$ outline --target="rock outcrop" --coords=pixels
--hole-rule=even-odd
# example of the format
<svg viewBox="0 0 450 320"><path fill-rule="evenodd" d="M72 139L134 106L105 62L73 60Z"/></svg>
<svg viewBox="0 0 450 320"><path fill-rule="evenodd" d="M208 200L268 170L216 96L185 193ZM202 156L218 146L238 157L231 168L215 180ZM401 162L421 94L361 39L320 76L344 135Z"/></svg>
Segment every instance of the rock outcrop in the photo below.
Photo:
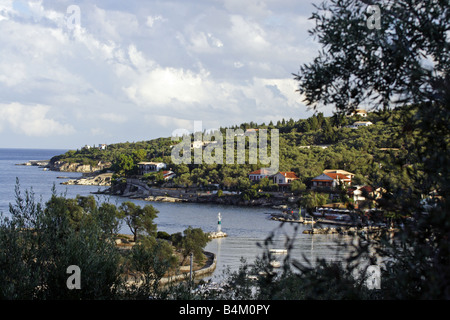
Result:
<svg viewBox="0 0 450 320"><path fill-rule="evenodd" d="M49 163L49 169L53 171L72 172L91 173L103 170L108 168L112 165L108 162L98 161L97 165L93 166L89 164L85 164L74 162L76 163L71 163L63 161L57 161Z"/></svg>
<svg viewBox="0 0 450 320"><path fill-rule="evenodd" d="M72 179L62 183L60 184L69 185L88 185L105 186L109 186L111 185L112 173L104 173L106 174L101 174L90 176L86 176L76 179Z"/></svg>

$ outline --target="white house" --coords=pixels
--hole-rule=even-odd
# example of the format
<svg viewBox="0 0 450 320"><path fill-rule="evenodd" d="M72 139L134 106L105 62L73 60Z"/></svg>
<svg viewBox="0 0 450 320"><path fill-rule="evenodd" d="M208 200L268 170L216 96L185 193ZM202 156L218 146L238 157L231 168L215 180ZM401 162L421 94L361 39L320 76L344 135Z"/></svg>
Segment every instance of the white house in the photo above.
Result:
<svg viewBox="0 0 450 320"><path fill-rule="evenodd" d="M354 122L353 125L354 126L357 128L360 127L369 126L373 124L372 122L368 121L356 121L358 122Z"/></svg>
<svg viewBox="0 0 450 320"><path fill-rule="evenodd" d="M202 141L196 140L191 143L191 149L196 149L205 148L207 145L212 144L216 144L219 142L217 141Z"/></svg>
<svg viewBox="0 0 450 320"><path fill-rule="evenodd" d="M164 169L166 168L166 164L161 162L139 162L137 165L139 174L142 175L147 173L156 172L162 169Z"/></svg>
<svg viewBox="0 0 450 320"><path fill-rule="evenodd" d="M279 185L286 185L290 184L293 180L297 180L298 178L294 172L278 172L278 173L272 176L274 183L276 183Z"/></svg>
<svg viewBox="0 0 450 320"><path fill-rule="evenodd" d="M348 194L353 200L356 206L358 206L362 203L369 199L372 200L376 199L380 199L382 196L383 189L379 188L375 189L370 186L355 186L348 189Z"/></svg>

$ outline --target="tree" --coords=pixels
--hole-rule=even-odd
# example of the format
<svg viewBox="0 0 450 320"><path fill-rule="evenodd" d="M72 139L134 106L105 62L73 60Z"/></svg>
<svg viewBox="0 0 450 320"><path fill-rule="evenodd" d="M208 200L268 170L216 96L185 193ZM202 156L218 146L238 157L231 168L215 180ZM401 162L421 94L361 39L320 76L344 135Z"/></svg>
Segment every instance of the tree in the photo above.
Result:
<svg viewBox="0 0 450 320"><path fill-rule="evenodd" d="M132 156L131 156L124 154L119 154L117 158L113 161L112 168L114 171L116 173L123 176L126 176L132 173L135 168L135 163Z"/></svg>
<svg viewBox="0 0 450 320"><path fill-rule="evenodd" d="M147 157L147 151L143 149L137 149L132 152L132 156L134 163L138 163L142 161L145 161Z"/></svg>
<svg viewBox="0 0 450 320"><path fill-rule="evenodd" d="M176 184L185 188L185 192L187 192L188 188L192 185L191 177L190 173L183 173L183 174L175 178L174 181Z"/></svg>
<svg viewBox="0 0 450 320"><path fill-rule="evenodd" d="M182 236L180 233L173 235L172 241L175 246L180 249L183 257L182 264L183 264L188 256L192 253L197 261L204 261L203 249L209 241L209 236L199 228L193 228L190 226L184 231Z"/></svg>
<svg viewBox="0 0 450 320"><path fill-rule="evenodd" d="M166 241L153 238L152 239L151 243L138 243L132 247L130 257L130 270L135 274L136 280L141 283L127 293L135 299L147 299L150 297L158 297L160 294L160 281L166 273L176 266L177 262L177 258L173 254L172 246Z"/></svg>
<svg viewBox="0 0 450 320"><path fill-rule="evenodd" d="M363 105L386 112L395 108L401 111L402 128L394 139L401 137L406 153L395 158L396 171L405 171L411 183L405 185L385 184L390 179L377 181L391 196L390 201L378 202L384 210L414 219L403 221L401 245L384 251L392 259L382 278L387 280L386 296L400 298L449 298L448 286L450 282L450 249L448 239L450 235L449 193L450 99L450 4L448 0L438 1L392 0L377 1L381 22L378 29L368 23L373 19L366 1L348 0L332 0L328 3L323 3L312 17L317 25L310 31L324 48L313 62L302 66L299 73L294 75L299 84L299 91L305 98L306 104L315 109L322 105L333 105L339 113L346 114ZM429 197L428 206L424 206L423 197ZM409 266L407 273L404 266Z"/></svg>
<svg viewBox="0 0 450 320"><path fill-rule="evenodd" d="M295 180L291 182L290 187L291 191L295 193L300 193L306 190L306 185L302 182L299 180Z"/></svg>
<svg viewBox="0 0 450 320"><path fill-rule="evenodd" d="M311 213L315 208L323 205L327 203L327 196L325 195L314 192L308 192L308 193L304 195L300 201L301 206L305 207L308 212Z"/></svg>
<svg viewBox="0 0 450 320"><path fill-rule="evenodd" d="M95 209L86 211L80 204L85 201L74 201L53 194L50 200L46 204L37 203L34 198L34 194L27 191L23 197L17 185L16 192L16 203L10 206L10 219L4 218L0 219L0 283L0 299L111 299L115 297L121 284L121 268L119 262L120 256L115 247L113 239L110 234L104 234L101 227L92 216ZM78 266L83 272L80 280L82 290L69 290L66 282L68 277L67 268L73 265ZM74 224L70 211L81 213ZM91 199L84 199L92 205Z"/></svg>
<svg viewBox="0 0 450 320"><path fill-rule="evenodd" d="M119 211L133 235L134 239L134 242L137 242L137 238L140 233L144 232L148 235L155 236L157 227L153 220L157 217L158 210L151 205L147 205L142 208L134 203L129 201L125 201L119 208Z"/></svg>
<svg viewBox="0 0 450 320"><path fill-rule="evenodd" d="M100 227L102 231L106 234L111 235L117 234L120 224L119 218L120 216L119 211L115 205L105 202L99 206L94 215L94 218Z"/></svg>

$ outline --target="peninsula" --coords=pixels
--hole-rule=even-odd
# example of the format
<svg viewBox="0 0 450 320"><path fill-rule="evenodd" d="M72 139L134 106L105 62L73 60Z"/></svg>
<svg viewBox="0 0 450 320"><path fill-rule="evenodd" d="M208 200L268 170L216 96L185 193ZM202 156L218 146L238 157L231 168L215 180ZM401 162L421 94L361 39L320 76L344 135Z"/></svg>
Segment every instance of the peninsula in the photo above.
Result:
<svg viewBox="0 0 450 320"><path fill-rule="evenodd" d="M251 163L251 139L245 144L245 162L240 164L208 163L195 161L195 153L207 152L214 144L218 152L216 141L204 134L200 143L194 139L190 145L192 162L176 163L170 154L180 141L174 141L169 137L137 142L129 142L89 147L85 146L50 159L46 167L50 170L69 172L83 172L83 177L62 182L68 184L105 186L103 193L150 201L190 202L273 207L283 209L304 209L309 213L321 206L337 204L346 208L363 212L376 206L376 201L382 198L384 190L378 187L380 181L384 179L396 180L407 188L408 182L402 172L403 168L395 167L396 159L405 154L403 139L399 132L402 110L386 113L357 113L345 116L324 117L320 112L307 119L289 120L259 124L251 122L231 127L235 132L243 132L244 139L250 134L257 136L264 130L277 130L279 142L279 167L277 172L269 172L261 162ZM221 128L217 134L224 141L230 137L226 135L226 128ZM227 144L222 144L224 158ZM190 138L195 139L196 134L192 134Z"/></svg>

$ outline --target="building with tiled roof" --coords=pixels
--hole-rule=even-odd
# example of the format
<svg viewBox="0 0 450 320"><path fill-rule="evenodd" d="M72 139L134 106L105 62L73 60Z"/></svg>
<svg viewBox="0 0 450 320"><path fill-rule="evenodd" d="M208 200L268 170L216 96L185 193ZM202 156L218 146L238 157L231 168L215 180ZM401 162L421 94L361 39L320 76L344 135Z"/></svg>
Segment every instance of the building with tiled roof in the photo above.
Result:
<svg viewBox="0 0 450 320"><path fill-rule="evenodd" d="M252 181L258 181L266 177L269 177L270 175L270 171L267 169L260 169L249 173L249 179Z"/></svg>
<svg viewBox="0 0 450 320"><path fill-rule="evenodd" d="M273 177L274 184L275 183L277 183L279 185L286 185L290 184L293 180L297 180L298 179L297 175L293 172L279 172L271 177Z"/></svg>
<svg viewBox="0 0 450 320"><path fill-rule="evenodd" d="M342 183L345 185L351 185L353 174L346 172L338 172L342 170L325 170L322 174L316 177L311 180L312 184L312 189L323 188L334 188Z"/></svg>

